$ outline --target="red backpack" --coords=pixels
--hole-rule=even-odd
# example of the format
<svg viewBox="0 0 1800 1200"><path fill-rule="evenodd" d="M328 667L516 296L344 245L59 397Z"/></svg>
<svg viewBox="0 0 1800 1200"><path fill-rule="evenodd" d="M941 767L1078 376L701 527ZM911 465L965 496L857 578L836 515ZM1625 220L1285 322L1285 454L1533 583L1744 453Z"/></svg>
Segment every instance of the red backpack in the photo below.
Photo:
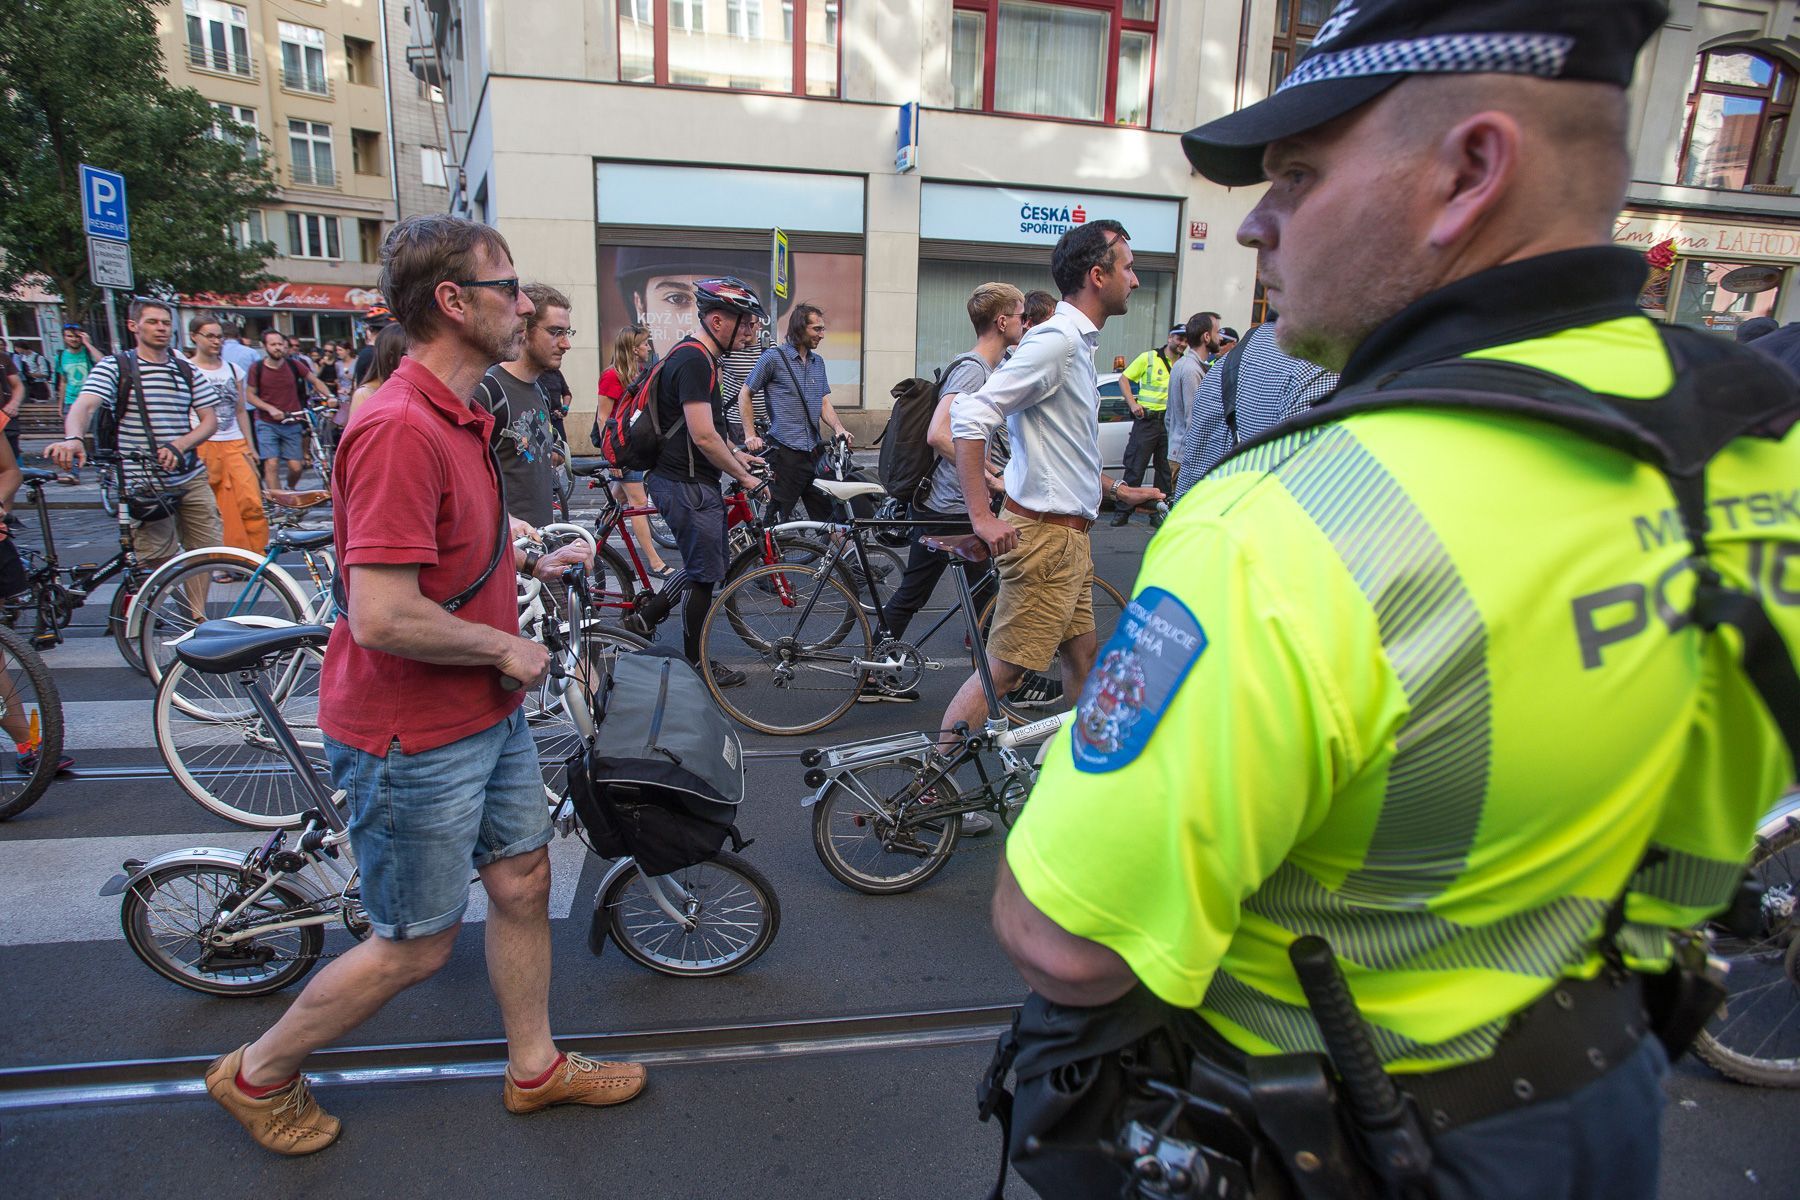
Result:
<svg viewBox="0 0 1800 1200"><path fill-rule="evenodd" d="M654 467L665 442L685 426L685 414L666 431L662 429L655 401L661 369L681 346L696 340L689 338L680 343L666 355L660 358L630 387L616 404L601 431L597 445L600 455L613 466L622 470L643 471ZM709 353L707 357L711 371L709 389L716 390L718 377L716 361ZM694 470L691 440L688 448L689 474Z"/></svg>

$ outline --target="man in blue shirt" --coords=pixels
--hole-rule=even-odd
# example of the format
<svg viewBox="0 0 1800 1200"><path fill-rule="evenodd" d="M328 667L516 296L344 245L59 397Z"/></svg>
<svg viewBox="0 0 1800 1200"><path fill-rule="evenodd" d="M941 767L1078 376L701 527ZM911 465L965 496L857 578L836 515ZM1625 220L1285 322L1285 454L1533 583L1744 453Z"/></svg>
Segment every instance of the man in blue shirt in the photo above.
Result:
<svg viewBox="0 0 1800 1200"><path fill-rule="evenodd" d="M740 419L751 410L751 393L765 391L770 415L766 457L773 470L771 522L787 521L797 499L802 501L811 520L831 520L831 505L825 496L811 487L816 476L815 453L823 443L822 429L851 440L830 404L825 366L817 351L826 333L826 322L819 307L801 302L790 313L785 341L764 351L739 393ZM763 453L766 440L751 433L745 445L753 453Z"/></svg>

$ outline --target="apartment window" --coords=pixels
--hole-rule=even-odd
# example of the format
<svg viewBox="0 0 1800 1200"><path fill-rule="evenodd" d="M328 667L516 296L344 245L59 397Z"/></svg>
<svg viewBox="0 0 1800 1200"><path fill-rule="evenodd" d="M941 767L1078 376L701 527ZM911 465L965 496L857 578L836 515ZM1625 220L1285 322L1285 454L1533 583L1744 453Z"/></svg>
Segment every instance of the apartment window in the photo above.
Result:
<svg viewBox="0 0 1800 1200"><path fill-rule="evenodd" d="M260 142L256 112L254 108L214 101L208 103L217 116L211 130L212 137L239 145L246 158L254 159L260 156Z"/></svg>
<svg viewBox="0 0 1800 1200"><path fill-rule="evenodd" d="M338 217L323 214L288 212L287 219L289 256L297 258L342 259Z"/></svg>
<svg viewBox="0 0 1800 1200"><path fill-rule="evenodd" d="M243 7L211 0L184 0L189 65L197 68L248 77L255 76L254 61L250 55L246 11Z"/></svg>
<svg viewBox="0 0 1800 1200"><path fill-rule="evenodd" d="M358 240L360 261L368 263L378 262L383 238L382 223L379 219L358 218Z"/></svg>
<svg viewBox="0 0 1800 1200"><path fill-rule="evenodd" d="M323 30L282 21L278 23L282 64L282 84L286 89L328 96L330 88L326 70Z"/></svg>
<svg viewBox="0 0 1800 1200"><path fill-rule="evenodd" d="M957 108L1137 126L1148 125L1156 12L1156 0L956 0L952 33L952 80Z"/></svg>
<svg viewBox="0 0 1800 1200"><path fill-rule="evenodd" d="M259 210L251 210L241 219L228 225L226 229L227 240L234 246L240 249L247 248L253 243L266 241L263 213Z"/></svg>
<svg viewBox="0 0 1800 1200"><path fill-rule="evenodd" d="M331 129L328 124L291 118L289 122L289 136L293 183L332 188L336 184Z"/></svg>
<svg viewBox="0 0 1800 1200"><path fill-rule="evenodd" d="M619 6L620 80L625 82L671 84L795 95L838 97L841 65L839 43L840 0L725 0L720 6L724 11L724 29L707 26L705 0L622 0ZM767 7L779 2L781 18L777 23Z"/></svg>
<svg viewBox="0 0 1800 1200"><path fill-rule="evenodd" d="M378 176L385 175L381 133L375 131L351 129L353 170L357 175Z"/></svg>
<svg viewBox="0 0 1800 1200"><path fill-rule="evenodd" d="M1688 91L1687 114L1678 179L1684 185L1728 189L1766 188L1775 184L1791 122L1795 88L1795 70L1777 59L1740 47L1729 47L1702 53L1696 62Z"/></svg>
<svg viewBox="0 0 1800 1200"><path fill-rule="evenodd" d="M370 85L377 83L375 68L375 43L366 39L346 36L344 40L345 57L347 78L350 83Z"/></svg>
<svg viewBox="0 0 1800 1200"><path fill-rule="evenodd" d="M734 37L761 40L762 12L761 0L726 0L727 34Z"/></svg>
<svg viewBox="0 0 1800 1200"><path fill-rule="evenodd" d="M421 181L426 186L443 188L448 186L445 154L442 148L425 146L420 148L421 172Z"/></svg>
<svg viewBox="0 0 1800 1200"><path fill-rule="evenodd" d="M1291 72L1310 47L1319 29L1328 19L1333 7L1333 0L1278 0L1269 87L1271 93Z"/></svg>

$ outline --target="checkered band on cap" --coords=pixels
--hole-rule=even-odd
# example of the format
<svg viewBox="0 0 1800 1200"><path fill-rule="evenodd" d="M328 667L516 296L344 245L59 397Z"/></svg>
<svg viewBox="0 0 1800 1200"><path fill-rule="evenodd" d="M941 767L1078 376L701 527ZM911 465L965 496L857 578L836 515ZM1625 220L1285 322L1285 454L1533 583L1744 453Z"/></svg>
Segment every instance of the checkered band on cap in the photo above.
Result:
<svg viewBox="0 0 1800 1200"><path fill-rule="evenodd" d="M1321 52L1308 57L1279 85L1277 92L1318 81L1392 74L1473 73L1522 74L1554 79L1560 75L1576 39L1569 35L1542 33L1475 33L1442 35L1359 46L1335 52Z"/></svg>

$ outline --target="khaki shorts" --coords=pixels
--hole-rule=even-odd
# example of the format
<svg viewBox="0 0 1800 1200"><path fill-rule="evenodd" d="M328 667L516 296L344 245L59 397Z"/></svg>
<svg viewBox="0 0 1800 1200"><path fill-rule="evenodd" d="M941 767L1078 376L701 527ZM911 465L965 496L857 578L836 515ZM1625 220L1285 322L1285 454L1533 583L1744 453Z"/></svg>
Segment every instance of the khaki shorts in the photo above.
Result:
<svg viewBox="0 0 1800 1200"><path fill-rule="evenodd" d="M175 557L183 548L194 549L221 545L224 540L223 526L217 503L206 474L202 473L179 487L180 507L174 516L136 526L131 533L132 546L139 559L148 564L157 564Z"/></svg>
<svg viewBox="0 0 1800 1200"><path fill-rule="evenodd" d="M991 655L1005 662L1034 671L1048 670L1062 643L1096 629L1092 600L1093 568L1088 534L1059 525L1033 520L1004 509L1000 515L1020 532L1019 546L996 561L999 577L996 613L986 647Z"/></svg>

